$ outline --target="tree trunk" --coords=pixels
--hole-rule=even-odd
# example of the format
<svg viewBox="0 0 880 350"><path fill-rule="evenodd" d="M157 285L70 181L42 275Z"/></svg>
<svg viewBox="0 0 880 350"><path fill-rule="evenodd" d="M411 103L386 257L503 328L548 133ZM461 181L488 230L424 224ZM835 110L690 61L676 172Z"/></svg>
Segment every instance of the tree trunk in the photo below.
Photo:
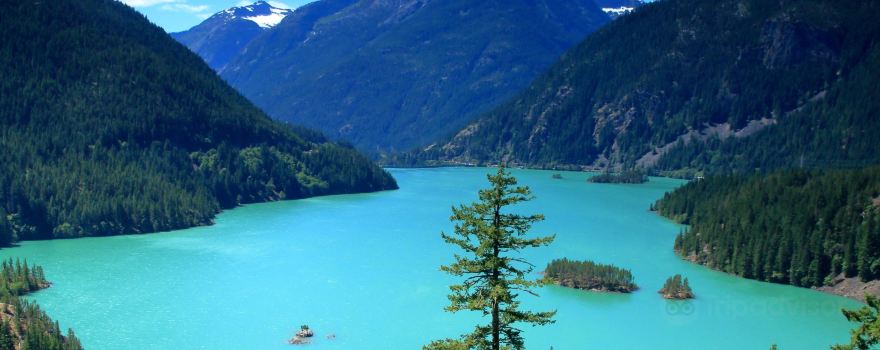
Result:
<svg viewBox="0 0 880 350"><path fill-rule="evenodd" d="M500 350L500 326L498 302L497 299L493 302L492 319L492 333L493 331L492 338L492 350Z"/></svg>
<svg viewBox="0 0 880 350"><path fill-rule="evenodd" d="M492 313L492 350L500 350L500 330L499 307L499 302L497 297L493 298ZM501 206L499 202L495 206L493 222L494 227L497 233L500 229L501 224L500 219L500 212ZM500 273L498 267L496 266L493 271L493 287L498 283L500 278L499 273ZM500 255L499 242L494 242L493 256L497 259ZM499 198L502 196L499 193Z"/></svg>

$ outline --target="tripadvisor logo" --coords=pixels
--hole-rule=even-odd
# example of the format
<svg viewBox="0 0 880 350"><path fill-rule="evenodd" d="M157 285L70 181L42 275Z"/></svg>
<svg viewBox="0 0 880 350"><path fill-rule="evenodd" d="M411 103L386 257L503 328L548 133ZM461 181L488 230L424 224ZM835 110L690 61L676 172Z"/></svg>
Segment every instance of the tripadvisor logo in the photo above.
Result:
<svg viewBox="0 0 880 350"><path fill-rule="evenodd" d="M666 313L669 315L690 315L694 313L695 307L692 301L688 300L677 300L673 301L667 301L665 307Z"/></svg>
<svg viewBox="0 0 880 350"><path fill-rule="evenodd" d="M740 316L757 314L762 315L782 315L794 313L805 315L825 315L838 312L839 306L831 301L784 300L777 298L764 300L746 301L723 300L705 301L700 304L704 314L719 314ZM665 310L668 315L690 315L695 312L696 304L691 300L667 300L665 304Z"/></svg>

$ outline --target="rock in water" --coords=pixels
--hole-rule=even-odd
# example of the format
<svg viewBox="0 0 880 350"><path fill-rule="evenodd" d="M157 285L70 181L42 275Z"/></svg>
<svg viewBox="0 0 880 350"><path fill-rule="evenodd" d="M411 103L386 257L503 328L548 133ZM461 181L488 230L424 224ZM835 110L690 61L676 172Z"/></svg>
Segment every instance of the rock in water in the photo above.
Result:
<svg viewBox="0 0 880 350"><path fill-rule="evenodd" d="M295 336L288 341L289 344L294 345L299 345L306 344L310 343L310 338L314 336L314 332L310 329L308 325L302 325L299 331L296 332Z"/></svg>

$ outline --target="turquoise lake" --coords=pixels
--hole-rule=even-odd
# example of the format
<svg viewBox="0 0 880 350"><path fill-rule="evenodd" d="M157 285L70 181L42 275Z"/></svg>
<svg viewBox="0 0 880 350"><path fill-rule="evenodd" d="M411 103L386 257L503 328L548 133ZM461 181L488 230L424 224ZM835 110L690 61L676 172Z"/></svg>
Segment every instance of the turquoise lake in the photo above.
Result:
<svg viewBox="0 0 880 350"><path fill-rule="evenodd" d="M32 296L63 328L72 327L87 349L291 349L286 341L301 324L309 324L317 334L309 349L418 349L433 339L453 337L472 329L479 315L445 313L447 285L455 281L438 270L439 265L449 263L455 250L442 242L439 232L453 228L448 220L451 206L476 199L476 190L488 186L484 174L494 170L474 168L392 169L401 189L381 193L336 196L246 206L221 213L213 226L156 234L32 242L0 251L1 257L19 257L44 266L53 286ZM587 174L563 172L563 180L553 180L549 171L513 170L521 184L530 185L538 198L518 210L544 213L547 220L535 227L534 234L557 234L554 245L529 251L524 255L541 268L554 258L588 259L631 269L641 290L629 295L586 292L552 286L539 290L540 298L525 298L524 307L535 310L558 310L555 325L526 329L528 349L765 349L775 342L781 350L828 349L829 344L846 341L850 327L839 310L861 306L852 300L804 289L745 280L683 261L672 252L673 239L682 228L648 211L648 205L683 182L655 177L643 185L614 185L586 183ZM666 278L679 272L689 278L698 299L690 301L666 301L656 293Z"/></svg>

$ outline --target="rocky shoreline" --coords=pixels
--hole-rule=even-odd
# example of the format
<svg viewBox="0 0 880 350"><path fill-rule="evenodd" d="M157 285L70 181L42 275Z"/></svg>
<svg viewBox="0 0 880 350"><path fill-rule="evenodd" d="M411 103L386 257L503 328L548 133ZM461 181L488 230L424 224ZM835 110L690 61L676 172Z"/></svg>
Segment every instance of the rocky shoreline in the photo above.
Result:
<svg viewBox="0 0 880 350"><path fill-rule="evenodd" d="M855 300L864 303L866 293L880 298L880 280L875 280L867 282L861 281L859 277L846 277L841 273L834 278L831 286L811 287L810 289ZM680 252L675 252L684 260L697 264L708 267L715 271L724 272L698 259L694 253L687 256L681 256Z"/></svg>
<svg viewBox="0 0 880 350"><path fill-rule="evenodd" d="M832 286L813 287L812 289L827 293L845 297L865 303L865 293L875 296L880 296L880 280L875 280L867 282L863 282L857 277L844 277L842 273L834 278Z"/></svg>
<svg viewBox="0 0 880 350"><path fill-rule="evenodd" d="M595 283L584 285L576 283L571 279L566 279L555 281L557 285L564 287L595 292L614 293L631 293L639 288L636 286L629 287L622 285L613 285L609 284L607 285L599 283Z"/></svg>

